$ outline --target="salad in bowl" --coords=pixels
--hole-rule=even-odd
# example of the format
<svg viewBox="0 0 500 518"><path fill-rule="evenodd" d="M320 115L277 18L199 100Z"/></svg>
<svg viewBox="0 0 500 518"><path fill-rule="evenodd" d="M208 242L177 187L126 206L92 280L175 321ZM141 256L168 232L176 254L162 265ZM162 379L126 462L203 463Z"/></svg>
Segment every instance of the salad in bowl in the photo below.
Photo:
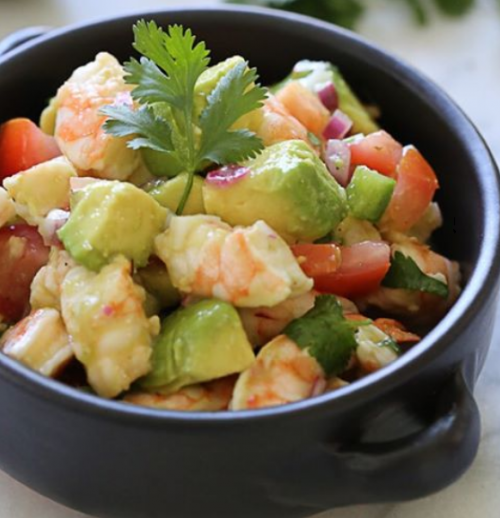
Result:
<svg viewBox="0 0 500 518"><path fill-rule="evenodd" d="M1 351L40 373L103 397L155 408L185 411L233 411L287 404L341 388L394 362L446 313L461 292L459 264L432 250L429 240L444 221L434 195L440 184L432 166L412 143L402 143L379 127L377 107L363 105L334 64L322 61L301 60L280 83L262 88L256 70L240 55L212 65L205 45L181 26L159 27L153 22L140 21L134 26L135 48L142 57L123 64L105 51L73 72L41 115L39 126L27 119L5 121L0 130L0 290Z"/></svg>

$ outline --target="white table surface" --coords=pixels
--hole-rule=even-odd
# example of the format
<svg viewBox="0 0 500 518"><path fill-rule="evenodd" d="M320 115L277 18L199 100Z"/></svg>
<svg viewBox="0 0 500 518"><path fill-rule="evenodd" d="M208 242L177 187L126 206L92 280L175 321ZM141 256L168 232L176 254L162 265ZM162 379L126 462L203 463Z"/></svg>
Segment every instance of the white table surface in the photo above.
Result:
<svg viewBox="0 0 500 518"><path fill-rule="evenodd" d="M415 27L407 15L404 3L391 0L372 0L373 7L361 26L362 34L416 66L444 88L464 108L483 134L500 162L500 12L494 0L479 0L479 5L471 16L458 23L438 17L425 29ZM494 518L500 515L500 404L498 400L500 353L500 328L499 324L486 367L478 384L476 393L483 419L482 441L478 457L466 475L453 486L435 495L419 501L394 505L365 506L332 511L314 518L438 518ZM211 1L139 0L0 0L0 38L19 27L43 24L57 26L93 18L149 8L159 8L169 5L207 4ZM82 514L69 510L38 495L0 471L0 518L86 518Z"/></svg>

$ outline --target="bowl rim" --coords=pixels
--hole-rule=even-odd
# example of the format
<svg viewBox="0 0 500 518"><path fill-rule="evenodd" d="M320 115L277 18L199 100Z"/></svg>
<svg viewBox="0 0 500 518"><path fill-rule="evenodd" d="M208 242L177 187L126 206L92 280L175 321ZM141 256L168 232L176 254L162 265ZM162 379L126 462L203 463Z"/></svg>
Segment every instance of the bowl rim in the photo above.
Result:
<svg viewBox="0 0 500 518"><path fill-rule="evenodd" d="M49 402L110 419L162 427L167 423L202 423L206 425L234 424L296 416L324 410L335 405L336 411L342 411L360 401L371 400L411 377L412 373L437 358L469 324L491 298L500 274L500 261L495 261L495 256L500 255L500 178L498 168L485 141L468 117L446 93L430 79L400 58L394 56L364 38L345 29L310 17L261 7L215 5L205 6L174 7L154 10L138 10L118 16L111 16L65 26L24 44L0 58L0 66L35 48L75 32L92 30L111 23L130 21L130 25L139 18L155 18L170 13L213 17L227 16L256 23L286 23L298 30L311 30L327 32L349 43L352 49L363 50L369 60L376 59L379 66L390 76L396 76L399 82L419 95L433 100L434 109L440 108L444 119L455 132L475 166L474 172L478 180L483 208L483 240L476 265L470 279L455 304L441 321L415 346L397 361L366 377L336 391L282 406L233 412L187 412L155 409L133 405L88 394L37 373L5 355L0 354L0 373L4 379L24 390Z"/></svg>

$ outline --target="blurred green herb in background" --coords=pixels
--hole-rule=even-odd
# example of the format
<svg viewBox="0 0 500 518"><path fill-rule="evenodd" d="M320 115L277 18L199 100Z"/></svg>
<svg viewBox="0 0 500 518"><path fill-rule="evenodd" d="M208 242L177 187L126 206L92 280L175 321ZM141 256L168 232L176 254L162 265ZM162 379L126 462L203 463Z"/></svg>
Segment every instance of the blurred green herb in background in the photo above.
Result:
<svg viewBox="0 0 500 518"><path fill-rule="evenodd" d="M357 23L368 8L370 1L366 0L225 0L231 3L257 5L276 8L316 17L351 29L355 28ZM439 11L448 16L460 17L468 13L475 4L477 0L432 0ZM394 1L406 3L416 22L421 25L429 23L429 0L392 0Z"/></svg>

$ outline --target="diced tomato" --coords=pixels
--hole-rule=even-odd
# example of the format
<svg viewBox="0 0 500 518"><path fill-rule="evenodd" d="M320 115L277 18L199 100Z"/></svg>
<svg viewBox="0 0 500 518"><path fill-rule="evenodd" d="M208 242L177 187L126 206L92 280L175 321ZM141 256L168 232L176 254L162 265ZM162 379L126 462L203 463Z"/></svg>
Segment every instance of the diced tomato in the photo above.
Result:
<svg viewBox="0 0 500 518"><path fill-rule="evenodd" d="M388 216L392 224L392 228L402 231L408 230L421 218L434 197L435 192L439 186L435 172L419 151L412 146L405 147L403 157L397 169L397 183L387 211Z"/></svg>
<svg viewBox="0 0 500 518"><path fill-rule="evenodd" d="M31 283L38 270L48 262L49 248L44 245L43 240L36 228L23 224L0 228L0 315L3 319L11 322L16 321L23 317L29 306L30 290Z"/></svg>
<svg viewBox="0 0 500 518"><path fill-rule="evenodd" d="M363 137L357 138L349 144L351 152L351 166L355 167L360 165L364 165L384 175L391 177L395 177L396 169L402 157L403 151L403 146L386 132L382 130Z"/></svg>
<svg viewBox="0 0 500 518"><path fill-rule="evenodd" d="M325 275L333 273L339 268L341 261L341 254L340 247L334 244L301 244L292 246L292 251L297 258L302 269L307 276L314 278L321 275Z"/></svg>
<svg viewBox="0 0 500 518"><path fill-rule="evenodd" d="M17 173L61 155L61 153L54 138L44 133L38 126L28 119L23 118L11 119L0 127L0 181Z"/></svg>
<svg viewBox="0 0 500 518"><path fill-rule="evenodd" d="M321 292L330 293L349 298L365 295L377 289L389 269L391 252L388 244L381 242L366 241L347 247L341 247L341 255L342 261L339 269L332 273L315 277L315 288Z"/></svg>

